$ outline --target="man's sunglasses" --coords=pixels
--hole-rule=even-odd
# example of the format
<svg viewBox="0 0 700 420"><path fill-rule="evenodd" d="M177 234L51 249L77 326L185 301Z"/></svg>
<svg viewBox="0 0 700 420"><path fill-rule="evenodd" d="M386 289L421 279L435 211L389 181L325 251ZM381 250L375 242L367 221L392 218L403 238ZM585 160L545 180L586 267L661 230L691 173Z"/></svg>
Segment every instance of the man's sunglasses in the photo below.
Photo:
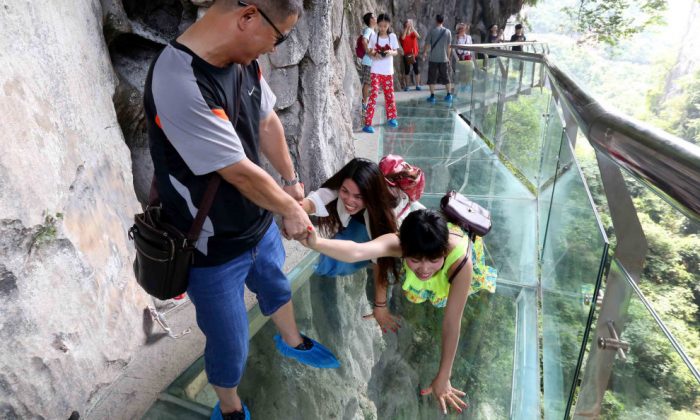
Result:
<svg viewBox="0 0 700 420"><path fill-rule="evenodd" d="M286 41L289 35L285 35L280 31L266 14L256 5L254 5L260 14L272 27L276 31L278 35L275 42L274 46L278 46ZM251 5L239 0L238 4L243 7L247 7Z"/></svg>

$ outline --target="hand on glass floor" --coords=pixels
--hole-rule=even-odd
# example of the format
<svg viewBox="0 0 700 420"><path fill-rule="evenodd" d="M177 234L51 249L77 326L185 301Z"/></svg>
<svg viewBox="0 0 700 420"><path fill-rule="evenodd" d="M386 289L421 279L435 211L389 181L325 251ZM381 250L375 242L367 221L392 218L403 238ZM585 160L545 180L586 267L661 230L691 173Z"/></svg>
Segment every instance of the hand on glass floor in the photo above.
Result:
<svg viewBox="0 0 700 420"><path fill-rule="evenodd" d="M393 316L390 312L387 307L374 307L372 314L364 315L363 319L367 320L373 318L376 320L383 333L387 333L388 329L398 334L398 330L401 326L398 321L398 317Z"/></svg>
<svg viewBox="0 0 700 420"><path fill-rule="evenodd" d="M449 379L446 380L436 377L428 388L420 391L421 395L424 396L432 394L437 398L441 411L446 415L448 406L451 406L460 413L469 406L469 405L460 398L466 396L466 393L451 386Z"/></svg>

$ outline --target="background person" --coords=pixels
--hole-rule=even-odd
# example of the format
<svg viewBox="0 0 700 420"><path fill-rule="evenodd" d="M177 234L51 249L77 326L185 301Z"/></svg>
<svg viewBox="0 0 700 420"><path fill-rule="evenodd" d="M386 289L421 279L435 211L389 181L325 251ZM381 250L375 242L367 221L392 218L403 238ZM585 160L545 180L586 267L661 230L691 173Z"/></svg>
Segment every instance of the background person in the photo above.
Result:
<svg viewBox="0 0 700 420"><path fill-rule="evenodd" d="M510 41L511 42L524 42L526 41L526 37L524 34L524 30L522 24L516 24L515 29L515 33L511 36ZM512 49L514 51L522 51L522 46L513 46Z"/></svg>
<svg viewBox="0 0 700 420"><path fill-rule="evenodd" d="M404 91L409 91L410 77L411 70L413 70L414 81L416 90L419 91L421 90L419 51L419 42L420 36L414 27L412 18L405 21L403 31L400 37L400 40L403 52L403 60L404 72L403 77Z"/></svg>
<svg viewBox="0 0 700 420"><path fill-rule="evenodd" d="M431 95L427 100L431 103L436 103L435 94L435 84L439 83L445 85L447 93L444 99L448 102L451 102L453 98L451 92L451 72L449 68L449 61L451 53L452 36L451 31L443 26L444 17L439 14L436 17L436 25L428 34L425 40L423 58L427 60L429 52L429 58L428 83Z"/></svg>
<svg viewBox="0 0 700 420"><path fill-rule="evenodd" d="M365 25L362 34L362 42L364 47L365 55L363 56L361 64L362 68L361 75L362 91L363 95L362 100L362 110L365 111L367 107L367 101L369 96L371 84L371 74L372 58L369 54L369 41L373 34L376 26L376 18L371 11L363 16L363 21Z"/></svg>
<svg viewBox="0 0 700 420"><path fill-rule="evenodd" d="M369 42L370 54L372 57L371 80L372 85L365 117L363 131L369 133L375 133L372 124L373 118L376 107L376 102L380 88L382 89L384 95L387 125L394 128L398 127L397 112L394 94L393 76L394 72L393 57L397 55L399 46L398 40L396 36L391 30L391 21L388 14L380 14L377 18L377 34L373 35Z"/></svg>
<svg viewBox="0 0 700 420"><path fill-rule="evenodd" d="M471 80L473 65L471 59L472 56L470 51L465 49L455 48L454 47L452 55L453 66L455 74L455 81L461 91L468 91ZM455 43L459 45L467 45L473 43L469 32L470 24L458 23L456 27Z"/></svg>

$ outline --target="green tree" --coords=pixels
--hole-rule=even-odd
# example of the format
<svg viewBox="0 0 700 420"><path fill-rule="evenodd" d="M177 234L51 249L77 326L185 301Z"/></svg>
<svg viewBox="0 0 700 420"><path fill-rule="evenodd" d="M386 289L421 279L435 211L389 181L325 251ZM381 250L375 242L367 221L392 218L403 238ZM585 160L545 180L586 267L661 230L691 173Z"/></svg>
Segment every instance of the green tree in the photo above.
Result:
<svg viewBox="0 0 700 420"><path fill-rule="evenodd" d="M563 9L569 17L573 18L575 30L582 35L579 42L600 42L610 45L616 45L619 41L630 37L641 32L648 27L662 22L662 16L667 7L666 0L645 0L638 2L634 2L627 0L579 0L578 5L573 7L567 7Z"/></svg>

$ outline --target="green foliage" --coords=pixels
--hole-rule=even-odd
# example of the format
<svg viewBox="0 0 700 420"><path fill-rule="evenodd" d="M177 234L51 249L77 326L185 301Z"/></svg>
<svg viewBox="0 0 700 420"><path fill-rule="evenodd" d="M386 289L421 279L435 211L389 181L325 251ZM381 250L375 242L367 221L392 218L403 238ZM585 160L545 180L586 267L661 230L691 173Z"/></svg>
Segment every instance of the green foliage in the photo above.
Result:
<svg viewBox="0 0 700 420"><path fill-rule="evenodd" d="M564 12L574 21L574 29L582 35L579 42L598 42L610 45L616 45L621 39L629 39L634 35L641 32L649 26L661 23L663 14L667 7L666 0L644 0L640 2L632 2L628 0L579 0L577 7L563 7Z"/></svg>
<svg viewBox="0 0 700 420"><path fill-rule="evenodd" d="M63 219L63 213L58 213L54 216L49 214L45 215L44 222L43 224L39 226L37 230L32 239L32 247L36 247L49 242L55 239L57 235L57 222Z"/></svg>
<svg viewBox="0 0 700 420"><path fill-rule="evenodd" d="M668 97L664 97L665 80L661 80L656 89L647 94L650 108L649 118L653 124L682 138L700 146L700 70L693 74L685 76L678 80L679 90L678 94Z"/></svg>

